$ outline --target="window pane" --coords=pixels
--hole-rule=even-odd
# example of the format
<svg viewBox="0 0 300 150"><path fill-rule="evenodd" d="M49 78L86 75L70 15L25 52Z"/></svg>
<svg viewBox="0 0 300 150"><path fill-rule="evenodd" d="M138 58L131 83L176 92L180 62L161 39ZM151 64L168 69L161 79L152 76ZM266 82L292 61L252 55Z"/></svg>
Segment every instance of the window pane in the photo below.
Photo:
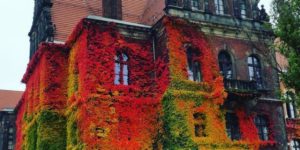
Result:
<svg viewBox="0 0 300 150"><path fill-rule="evenodd" d="M124 76L128 76L128 65L123 65L123 74Z"/></svg>
<svg viewBox="0 0 300 150"><path fill-rule="evenodd" d="M259 62L258 64L258 59L255 57L253 57L253 61L254 65L258 66Z"/></svg>
<svg viewBox="0 0 300 150"><path fill-rule="evenodd" d="M120 74L120 63L116 62L115 65L115 74Z"/></svg>
<svg viewBox="0 0 300 150"><path fill-rule="evenodd" d="M116 56L114 57L115 61L120 61L120 60L119 56Z"/></svg>
<svg viewBox="0 0 300 150"><path fill-rule="evenodd" d="M128 85L128 65L124 65L123 68L123 83L124 85Z"/></svg>
<svg viewBox="0 0 300 150"><path fill-rule="evenodd" d="M225 77L225 78L230 79L232 78L232 71L230 70L228 71L227 72L227 73Z"/></svg>
<svg viewBox="0 0 300 150"><path fill-rule="evenodd" d="M193 74L192 70L188 65L187 69L188 75L188 79L192 81L193 81Z"/></svg>
<svg viewBox="0 0 300 150"><path fill-rule="evenodd" d="M200 66L198 62L194 62L194 81L200 82L201 80L201 73Z"/></svg>
<svg viewBox="0 0 300 150"><path fill-rule="evenodd" d="M9 128L9 133L13 133L14 129L13 128Z"/></svg>
<svg viewBox="0 0 300 150"><path fill-rule="evenodd" d="M268 130L266 126L263 127L263 132L264 134L269 132L268 131Z"/></svg>
<svg viewBox="0 0 300 150"><path fill-rule="evenodd" d="M120 63L116 62L115 65L115 74L114 83L115 85L119 85L120 83Z"/></svg>
<svg viewBox="0 0 300 150"><path fill-rule="evenodd" d="M295 148L295 140L292 140L291 143L292 150L293 149Z"/></svg>
<svg viewBox="0 0 300 150"><path fill-rule="evenodd" d="M196 60L198 59L198 55L200 54L197 53L197 49L187 48L186 54L187 58L187 69L188 79L192 81L195 81L200 82L201 80L201 71L199 62L195 61Z"/></svg>
<svg viewBox="0 0 300 150"><path fill-rule="evenodd" d="M117 85L121 84L120 83L120 75L119 74L115 74L114 84Z"/></svg>
<svg viewBox="0 0 300 150"><path fill-rule="evenodd" d="M264 140L268 140L268 133L269 135L268 127L268 123L267 119L263 116L259 116L259 115L255 117L255 124L257 128L260 139L266 141Z"/></svg>
<svg viewBox="0 0 300 150"><path fill-rule="evenodd" d="M225 117L226 123L226 129L228 137L232 139L233 140L239 140L240 138L240 131L239 127L238 120L237 116L233 113L226 113Z"/></svg>
<svg viewBox="0 0 300 150"><path fill-rule="evenodd" d="M124 60L126 62L128 60L128 56L126 54L122 53L123 62Z"/></svg>
<svg viewBox="0 0 300 150"><path fill-rule="evenodd" d="M242 0L240 6L240 8L241 12L240 10L241 18L246 18L246 4L245 0Z"/></svg>
<svg viewBox="0 0 300 150"><path fill-rule="evenodd" d="M248 64L253 64L253 61L252 57L248 57Z"/></svg>
<svg viewBox="0 0 300 150"><path fill-rule="evenodd" d="M191 8L194 10L199 10L200 9L199 4L199 0L191 0Z"/></svg>
<svg viewBox="0 0 300 150"><path fill-rule="evenodd" d="M219 57L218 55L219 62L219 66L222 74L224 78L231 79L232 77L232 64L230 55L226 52L220 52Z"/></svg>
<svg viewBox="0 0 300 150"><path fill-rule="evenodd" d="M257 78L261 78L260 70L257 68L255 70L256 75L255 73L256 77Z"/></svg>
<svg viewBox="0 0 300 150"><path fill-rule="evenodd" d="M123 85L128 85L128 76L125 76L124 74L123 79Z"/></svg>
<svg viewBox="0 0 300 150"><path fill-rule="evenodd" d="M249 66L249 74L250 80L254 80L254 68L251 66Z"/></svg>
<svg viewBox="0 0 300 150"><path fill-rule="evenodd" d="M290 112L290 118L295 118L295 114L294 111L295 113L294 108L293 102L289 102L291 103L288 103Z"/></svg>

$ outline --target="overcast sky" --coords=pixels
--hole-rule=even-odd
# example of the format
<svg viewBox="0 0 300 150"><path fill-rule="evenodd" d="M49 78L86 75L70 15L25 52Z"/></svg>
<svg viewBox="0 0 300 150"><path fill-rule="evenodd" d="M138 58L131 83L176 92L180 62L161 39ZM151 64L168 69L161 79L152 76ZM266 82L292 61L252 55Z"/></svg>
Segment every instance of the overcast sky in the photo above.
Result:
<svg viewBox="0 0 300 150"><path fill-rule="evenodd" d="M19 0L16 4L16 1L10 0L0 0L0 16L1 20L0 27L0 89L15 90L25 90L25 85L20 82L24 73L26 69L29 58L29 42L28 33L30 29L32 21L33 15L33 4L34 0ZM269 10L271 0L261 0L261 4L264 4L267 10Z"/></svg>

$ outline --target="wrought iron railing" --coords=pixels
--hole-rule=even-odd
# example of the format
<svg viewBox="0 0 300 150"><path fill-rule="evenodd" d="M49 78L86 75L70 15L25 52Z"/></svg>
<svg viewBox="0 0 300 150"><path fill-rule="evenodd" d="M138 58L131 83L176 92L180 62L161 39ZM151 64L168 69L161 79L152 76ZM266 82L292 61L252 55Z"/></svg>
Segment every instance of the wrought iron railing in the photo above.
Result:
<svg viewBox="0 0 300 150"><path fill-rule="evenodd" d="M247 81L231 79L224 79L224 85L226 90L229 91L246 92L256 92L258 91L258 87L256 82L254 81Z"/></svg>

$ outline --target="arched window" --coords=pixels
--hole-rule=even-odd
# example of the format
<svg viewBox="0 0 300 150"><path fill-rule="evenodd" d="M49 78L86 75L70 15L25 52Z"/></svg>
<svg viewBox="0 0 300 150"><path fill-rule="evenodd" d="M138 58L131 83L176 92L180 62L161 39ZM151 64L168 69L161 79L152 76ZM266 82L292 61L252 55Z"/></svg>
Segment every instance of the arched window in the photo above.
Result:
<svg viewBox="0 0 300 150"><path fill-rule="evenodd" d="M231 58L229 54L227 52L223 51L219 53L218 57L220 70L222 75L223 75L224 78L228 79L232 79L233 75L233 71Z"/></svg>
<svg viewBox="0 0 300 150"><path fill-rule="evenodd" d="M128 85L128 81L129 77L128 72L128 56L124 53L117 53L117 55L115 57L115 73L114 84L117 85Z"/></svg>
<svg viewBox="0 0 300 150"><path fill-rule="evenodd" d="M258 88L262 88L262 81L261 68L261 64L259 60L256 56L251 55L250 57L249 55L247 62L248 60L248 66L249 76L250 80L252 80L256 81Z"/></svg>
<svg viewBox="0 0 300 150"><path fill-rule="evenodd" d="M188 74L188 79L192 81L201 82L202 80L201 72L201 68L200 64L197 60L197 59L199 56L199 55L196 51L191 48L188 48L186 52L187 54L187 60L188 64L187 68Z"/></svg>
<svg viewBox="0 0 300 150"><path fill-rule="evenodd" d="M216 12L216 14L220 15L224 15L224 1L222 0L214 0Z"/></svg>

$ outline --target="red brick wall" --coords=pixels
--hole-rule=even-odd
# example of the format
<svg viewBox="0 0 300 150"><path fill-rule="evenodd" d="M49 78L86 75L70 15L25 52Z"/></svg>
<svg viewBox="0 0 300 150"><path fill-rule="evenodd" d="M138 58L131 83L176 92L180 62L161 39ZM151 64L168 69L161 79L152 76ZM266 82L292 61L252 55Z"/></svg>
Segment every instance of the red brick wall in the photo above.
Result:
<svg viewBox="0 0 300 150"><path fill-rule="evenodd" d="M164 13L163 9L165 8L165 1L163 0L148 0L148 2L144 10L144 12L141 19L143 19L140 21L144 24L148 24L151 25L153 24L162 17Z"/></svg>
<svg viewBox="0 0 300 150"><path fill-rule="evenodd" d="M89 15L102 16L102 0L92 0L94 1L86 0L53 0L53 6L51 10L52 18L53 23L54 23L56 28L55 33L55 41L65 41L73 29L79 21L81 19ZM131 22L147 24L153 24L152 16L162 16L162 11L164 7L164 0L122 0L122 18L124 21ZM160 17L156 17L156 21Z"/></svg>
<svg viewBox="0 0 300 150"><path fill-rule="evenodd" d="M263 77L268 78L273 76L272 69L272 67L267 63L259 50L254 50L251 43L248 41L240 39L227 38L221 37L213 36L208 39L210 39L212 48L215 54L215 57L218 58L218 55L221 50L227 49L233 59L234 66L233 64L233 66L235 71L233 76L237 79L242 80L249 80L248 71L247 57L251 55L251 54L255 54L259 56L261 56L260 59L262 67L262 73Z"/></svg>

